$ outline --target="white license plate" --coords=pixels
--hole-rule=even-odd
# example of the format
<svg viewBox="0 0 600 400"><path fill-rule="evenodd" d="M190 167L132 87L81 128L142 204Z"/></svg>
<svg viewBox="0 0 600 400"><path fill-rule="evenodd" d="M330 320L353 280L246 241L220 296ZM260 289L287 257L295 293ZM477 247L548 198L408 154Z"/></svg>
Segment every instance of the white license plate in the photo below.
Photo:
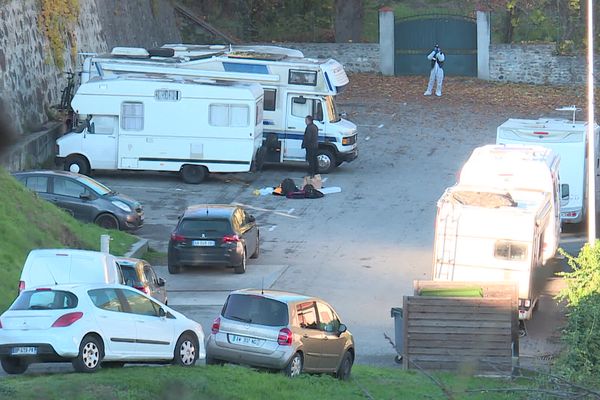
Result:
<svg viewBox="0 0 600 400"><path fill-rule="evenodd" d="M229 335L230 342L236 344L240 344L250 346L258 347L262 345L262 340L260 339L244 336L233 335Z"/></svg>
<svg viewBox="0 0 600 400"><path fill-rule="evenodd" d="M11 353L13 355L33 355L37 354L37 347L13 347Z"/></svg>
<svg viewBox="0 0 600 400"><path fill-rule="evenodd" d="M197 246L206 247L215 246L215 241L209 240L193 240L192 242L192 246Z"/></svg>

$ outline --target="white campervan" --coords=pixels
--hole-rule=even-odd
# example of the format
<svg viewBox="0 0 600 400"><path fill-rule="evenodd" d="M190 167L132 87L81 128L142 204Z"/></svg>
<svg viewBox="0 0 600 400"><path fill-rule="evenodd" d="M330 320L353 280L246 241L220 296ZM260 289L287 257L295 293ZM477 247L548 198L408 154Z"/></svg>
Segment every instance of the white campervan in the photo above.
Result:
<svg viewBox="0 0 600 400"><path fill-rule="evenodd" d="M561 218L564 223L577 223L582 221L586 212L587 198L586 182L587 176L587 132L588 126L587 122L573 121L565 119L555 119L541 118L537 120L523 119L509 119L497 128L497 136L496 143L501 144L513 144L536 145L547 147L560 155L561 201ZM600 128L597 124L594 129L596 141L596 150L594 156L596 167L598 158L598 137Z"/></svg>
<svg viewBox="0 0 600 400"><path fill-rule="evenodd" d="M487 187L469 186L459 184L446 190L438 202L435 229L433 271L433 280L460 281L517 281L519 293L519 319L530 319L537 300L540 288L539 269L543 262L543 248L545 232L553 219L551 194L547 192L514 190L509 193L504 191L492 190Z"/></svg>
<svg viewBox="0 0 600 400"><path fill-rule="evenodd" d="M74 110L81 118L88 117L81 130L69 133L57 140L58 150L57 158L64 161L66 170L87 174L93 169L116 170L146 170L179 172L186 183L200 183L209 172L248 172L263 141L262 133L263 91L260 85L229 82L216 83L212 81L178 77L172 78L149 74L138 74L134 76L114 76L110 78L95 78L80 86L71 102Z"/></svg>
<svg viewBox="0 0 600 400"><path fill-rule="evenodd" d="M522 190L545 192L550 194L552 208L551 213L552 217L543 236L543 260L544 264L556 254L560 238L560 213L559 172L560 156L549 149L539 146L511 145L485 145L475 149L460 171L458 184L470 185L505 191L511 194L515 191Z"/></svg>
<svg viewBox="0 0 600 400"><path fill-rule="evenodd" d="M39 287L73 283L124 283L123 276L114 256L106 253L93 251L69 249L35 249L30 252L25 262L21 275L19 285L19 292L28 289Z"/></svg>
<svg viewBox="0 0 600 400"><path fill-rule="evenodd" d="M114 48L111 53L89 57L83 62L82 83L93 77L137 73L150 73L232 81L260 83L264 90L264 161L272 163L296 163L305 161L305 151L301 146L305 124L304 119L306 115L312 115L319 130L319 140L318 159L320 172L329 172L344 162L350 162L358 156L356 125L340 117L334 99L347 85L349 81L342 65L338 61L305 58L300 51L272 46L238 46L232 47L200 45L164 45L169 47L148 51L138 48Z"/></svg>

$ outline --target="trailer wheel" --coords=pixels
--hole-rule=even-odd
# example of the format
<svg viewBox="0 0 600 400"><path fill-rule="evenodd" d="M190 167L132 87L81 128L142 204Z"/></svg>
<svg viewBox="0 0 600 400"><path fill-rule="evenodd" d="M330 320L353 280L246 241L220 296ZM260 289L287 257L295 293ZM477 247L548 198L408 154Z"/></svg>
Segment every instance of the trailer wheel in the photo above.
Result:
<svg viewBox="0 0 600 400"><path fill-rule="evenodd" d="M84 175L89 175L90 171L90 167L88 162L86 158L80 155L72 155L67 157L64 166L64 170L77 173Z"/></svg>
<svg viewBox="0 0 600 400"><path fill-rule="evenodd" d="M198 184L202 182L206 177L208 175L208 171L206 167L202 166L194 165L190 165L188 164L183 166L180 172L181 177L184 182L190 184Z"/></svg>
<svg viewBox="0 0 600 400"><path fill-rule="evenodd" d="M326 174L333 171L337 165L336 158L334 154L331 150L323 148L319 148L317 151L318 171L319 173Z"/></svg>

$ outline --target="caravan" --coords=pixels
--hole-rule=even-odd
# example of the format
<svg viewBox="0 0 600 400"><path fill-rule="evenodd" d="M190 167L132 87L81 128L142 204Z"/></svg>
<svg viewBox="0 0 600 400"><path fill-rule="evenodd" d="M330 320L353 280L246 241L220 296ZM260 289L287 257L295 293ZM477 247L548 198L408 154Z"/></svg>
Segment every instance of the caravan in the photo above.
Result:
<svg viewBox="0 0 600 400"><path fill-rule="evenodd" d="M263 141L262 133L263 91L260 85L181 78L167 78L163 76L138 74L134 76L121 76L103 79L95 78L80 86L72 102L73 110L86 121L79 130L67 134L57 140L58 160L64 162L65 170L87 174L93 169L116 170L145 170L178 172L186 183L199 183L211 172L249 172Z"/></svg>
<svg viewBox="0 0 600 400"><path fill-rule="evenodd" d="M510 145L487 145L476 148L462 168L459 175L459 184L478 186L496 190L501 190L511 194L515 191L533 191L549 193L551 204L551 219L547 225L547 229L543 236L543 260L544 264L556 254L560 238L560 216L559 171L560 157L550 149L538 146Z"/></svg>
<svg viewBox="0 0 600 400"><path fill-rule="evenodd" d="M140 48L114 48L111 53L86 58L83 64L82 83L93 77L135 73L152 73L167 76L183 76L224 81L255 82L264 88L264 160L271 163L304 163L305 151L301 146L305 126L304 119L305 115L312 115L319 130L319 147L317 155L321 174L330 172L342 163L354 160L358 154L356 125L340 117L333 97L342 92L349 81L342 65L333 59L323 60L305 58L300 51L271 46L238 46L230 48L223 46L167 45L163 48L148 51Z"/></svg>
<svg viewBox="0 0 600 400"><path fill-rule="evenodd" d="M490 189L486 186L468 186L459 184L446 190L437 203L437 213L435 225L433 280L444 281L517 281L519 294L519 319L530 319L537 300L540 287L539 274L543 261L544 236L554 217L551 194L547 192L514 190L509 193Z"/></svg>
<svg viewBox="0 0 600 400"><path fill-rule="evenodd" d="M587 176L587 123L572 120L542 118L537 120L523 119L509 119L497 128L497 136L496 143L501 144L513 144L536 145L547 147L560 155L561 201L561 220L566 223L578 223L582 221L586 212L587 198L586 182ZM597 124L594 129L597 145L600 129ZM598 145L593 158L598 161Z"/></svg>

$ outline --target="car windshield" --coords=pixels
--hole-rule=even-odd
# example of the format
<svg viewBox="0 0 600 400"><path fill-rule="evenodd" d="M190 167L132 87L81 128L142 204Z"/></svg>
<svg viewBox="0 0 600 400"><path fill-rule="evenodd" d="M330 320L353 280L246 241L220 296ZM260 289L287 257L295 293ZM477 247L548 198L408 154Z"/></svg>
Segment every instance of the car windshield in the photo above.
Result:
<svg viewBox="0 0 600 400"><path fill-rule="evenodd" d="M338 122L341 120L341 119L337 111L333 96L325 96L324 98L329 118L329 122L333 123Z"/></svg>
<svg viewBox="0 0 600 400"><path fill-rule="evenodd" d="M142 286L142 282L140 280L134 265L120 264L121 270L125 284L129 285L130 286Z"/></svg>
<svg viewBox="0 0 600 400"><path fill-rule="evenodd" d="M76 307L78 303L78 299L73 293L64 291L44 289L45 290L35 290L22 292L10 308L10 310L52 310L71 309Z"/></svg>
<svg viewBox="0 0 600 400"><path fill-rule="evenodd" d="M225 234L230 233L231 229L229 221L226 219L183 219L180 224L178 231L180 234L188 236L195 236L204 233L209 233L213 232Z"/></svg>
<svg viewBox="0 0 600 400"><path fill-rule="evenodd" d="M110 193L114 193L114 191L113 191L99 182L87 177L83 176L77 178L78 181L82 183L88 187L93 191L99 195L102 196Z"/></svg>
<svg viewBox="0 0 600 400"><path fill-rule="evenodd" d="M270 326L283 326L288 324L288 311L286 304L275 300L256 295L251 295L231 294L228 298L222 312L223 317L233 320L249 323Z"/></svg>

